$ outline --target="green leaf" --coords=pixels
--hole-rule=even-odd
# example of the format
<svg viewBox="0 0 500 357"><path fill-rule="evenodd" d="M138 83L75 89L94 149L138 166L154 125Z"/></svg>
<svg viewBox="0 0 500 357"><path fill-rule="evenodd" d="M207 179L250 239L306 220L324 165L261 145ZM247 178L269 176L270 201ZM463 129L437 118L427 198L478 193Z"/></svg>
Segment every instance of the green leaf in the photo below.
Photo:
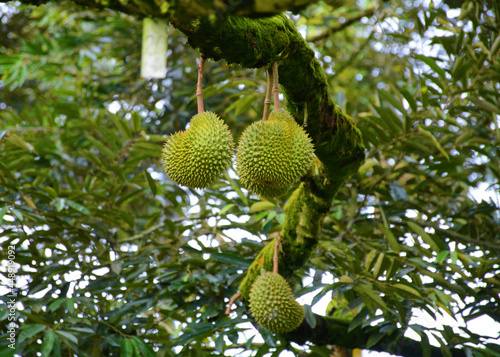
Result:
<svg viewBox="0 0 500 357"><path fill-rule="evenodd" d="M227 205L223 207L219 213L220 216L224 215L224 214L232 208L235 207L235 204L231 203L232 204L227 204Z"/></svg>
<svg viewBox="0 0 500 357"><path fill-rule="evenodd" d="M418 107L414 97L407 89L403 88L401 88L400 91L408 103L411 109L415 112L417 111Z"/></svg>
<svg viewBox="0 0 500 357"><path fill-rule="evenodd" d="M11 133L8 137L7 140L13 144L24 150L31 152L35 151L34 150L34 146L29 143L28 143L22 139L22 138L15 134Z"/></svg>
<svg viewBox="0 0 500 357"><path fill-rule="evenodd" d="M314 329L317 323L317 320L315 314L313 313L310 305L304 305L305 313L305 319L309 325L310 327Z"/></svg>
<svg viewBox="0 0 500 357"><path fill-rule="evenodd" d="M17 183L17 179L13 176L9 169L1 162L0 163L0 169L9 180L15 183Z"/></svg>
<svg viewBox="0 0 500 357"><path fill-rule="evenodd" d="M130 338L126 337L123 337L121 340L121 345L120 357L133 357L134 347L133 348L133 343Z"/></svg>
<svg viewBox="0 0 500 357"><path fill-rule="evenodd" d="M57 309L61 304L65 302L65 298L57 298L59 299L55 299L49 306L49 311L53 312L53 311L57 310Z"/></svg>
<svg viewBox="0 0 500 357"><path fill-rule="evenodd" d="M2 207L4 208L0 209L0 226L3 222L3 219L7 211L7 207Z"/></svg>
<svg viewBox="0 0 500 357"><path fill-rule="evenodd" d="M91 212L85 207L71 200L67 199L66 200L66 204L71 207L80 212L88 216L91 216Z"/></svg>
<svg viewBox="0 0 500 357"><path fill-rule="evenodd" d="M384 233L384 235L388 242L390 247L394 252L399 253L400 251L400 246L398 241L390 229L390 228L380 223L377 223L378 228Z"/></svg>
<svg viewBox="0 0 500 357"><path fill-rule="evenodd" d="M144 174L147 180L149 186L154 196L156 196L158 191L157 186L155 180L151 177L150 173L146 170L144 170Z"/></svg>
<svg viewBox="0 0 500 357"><path fill-rule="evenodd" d="M238 256L228 253L213 253L210 258L226 264L230 264L238 266L243 268L246 269L251 265L251 261L249 261Z"/></svg>
<svg viewBox="0 0 500 357"><path fill-rule="evenodd" d="M354 289L358 292L359 292L364 301L366 297L367 298L371 299L378 307L384 311L385 311L389 310L386 304L383 300L370 286L363 284L359 284L354 286Z"/></svg>
<svg viewBox="0 0 500 357"><path fill-rule="evenodd" d="M23 325L21 326L18 340L15 342L20 343L28 339L29 339L42 331L46 329L46 326L41 324L26 324L28 325Z"/></svg>
<svg viewBox="0 0 500 357"><path fill-rule="evenodd" d="M416 56L415 54L415 58L425 63L436 73L442 78L444 79L446 77L445 72L436 62L436 59L431 58L426 56L417 54Z"/></svg>
<svg viewBox="0 0 500 357"><path fill-rule="evenodd" d="M276 207L275 203L268 201L260 201L253 203L248 213L252 213L261 211L269 209L272 209Z"/></svg>
<svg viewBox="0 0 500 357"><path fill-rule="evenodd" d="M138 113L134 111L132 113L132 125L134 132L138 132L141 131L141 125L142 119L139 113Z"/></svg>
<svg viewBox="0 0 500 357"><path fill-rule="evenodd" d="M141 338L137 336L131 336L132 339L138 347L140 352L141 352L144 357L156 357L156 354L152 347Z"/></svg>
<svg viewBox="0 0 500 357"><path fill-rule="evenodd" d="M384 261L385 255L384 253L380 253L375 263L373 270L373 277L377 279L380 276L381 270L382 265Z"/></svg>
<svg viewBox="0 0 500 357"><path fill-rule="evenodd" d="M69 315L73 315L75 307L74 308L75 303L75 299L73 298L68 298L66 301L66 307L68 310Z"/></svg>
<svg viewBox="0 0 500 357"><path fill-rule="evenodd" d="M422 357L431 357L431 346L429 342L429 339L427 335L424 331L415 331L420 335L421 339L422 353Z"/></svg>
<svg viewBox="0 0 500 357"><path fill-rule="evenodd" d="M270 222L276 217L277 213L276 211L271 211L269 212L268 212L266 220L264 221L262 225L263 227L267 225Z"/></svg>
<svg viewBox="0 0 500 357"><path fill-rule="evenodd" d="M423 128L424 127L419 126L418 128L420 133L421 133L426 137L430 139L435 146L448 161L449 159L449 154L446 152L437 139L433 134Z"/></svg>
<svg viewBox="0 0 500 357"><path fill-rule="evenodd" d="M0 350L0 357L13 357L16 352L16 348L14 349L9 348L11 347L5 347L1 349ZM10 342L9 343L10 345Z"/></svg>
<svg viewBox="0 0 500 357"><path fill-rule="evenodd" d="M385 99L395 108L403 114L407 113L403 105L399 99L395 97L392 93L385 90L379 89L378 92L381 96Z"/></svg>
<svg viewBox="0 0 500 357"><path fill-rule="evenodd" d="M111 160L113 160L116 156L114 152L105 146L103 142L100 141L89 135L88 134L86 138L91 142L91 144L94 146L93 149L95 148L99 150L99 152L105 155Z"/></svg>
<svg viewBox="0 0 500 357"><path fill-rule="evenodd" d="M402 133L403 125L401 121L390 109L382 107L374 106L373 107L380 117L381 120L380 125L385 124L384 127L394 136L398 136Z"/></svg>
<svg viewBox="0 0 500 357"><path fill-rule="evenodd" d="M429 234L424 231L424 229L414 222L408 221L407 223L411 230L421 237L423 241L430 245L431 249L436 252L440 252L441 250L438 245L435 241Z"/></svg>
<svg viewBox="0 0 500 357"><path fill-rule="evenodd" d="M55 338L56 340L56 335L53 330L46 330L41 349L42 357L50 357L51 355L52 350L54 346Z"/></svg>
<svg viewBox="0 0 500 357"><path fill-rule="evenodd" d="M224 351L224 344L225 346L224 339L225 334L220 334L216 339L215 337L214 344L215 344L215 348L219 353L223 353Z"/></svg>
<svg viewBox="0 0 500 357"><path fill-rule="evenodd" d="M410 294L411 295L413 295L418 298L421 298L421 294L414 288L408 285L401 283L394 283L396 284L392 284L391 286L397 289L402 290Z"/></svg>
<svg viewBox="0 0 500 357"><path fill-rule="evenodd" d="M133 135L131 130L128 125L128 123L117 115L110 115L111 118L121 133L124 139L127 140L131 139Z"/></svg>
<svg viewBox="0 0 500 357"><path fill-rule="evenodd" d="M58 212L59 212L63 210L65 206L66 200L63 198L59 198L57 199L56 208Z"/></svg>
<svg viewBox="0 0 500 357"><path fill-rule="evenodd" d="M436 260L437 263L441 263L445 261L446 258L450 252L447 250L443 250L437 255Z"/></svg>
<svg viewBox="0 0 500 357"><path fill-rule="evenodd" d="M58 330L55 332L69 341L72 342L77 345L78 343L78 339L71 333L66 331Z"/></svg>
<svg viewBox="0 0 500 357"><path fill-rule="evenodd" d="M377 333L370 335L366 344L366 348L369 348L373 346L378 342L384 337L386 336L386 334L381 332L377 332Z"/></svg>
<svg viewBox="0 0 500 357"><path fill-rule="evenodd" d="M274 335L268 330L263 328L259 328L259 332L260 332L263 339L266 344L271 347L276 347L276 343Z"/></svg>

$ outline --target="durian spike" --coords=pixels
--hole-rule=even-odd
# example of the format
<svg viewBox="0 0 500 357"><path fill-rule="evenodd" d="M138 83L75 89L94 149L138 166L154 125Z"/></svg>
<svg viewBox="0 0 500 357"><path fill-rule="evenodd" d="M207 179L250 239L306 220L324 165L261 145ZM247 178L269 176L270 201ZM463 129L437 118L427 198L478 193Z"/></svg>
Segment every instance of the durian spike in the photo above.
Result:
<svg viewBox="0 0 500 357"><path fill-rule="evenodd" d="M197 104L198 114L204 112L203 95L202 84L203 76L203 72L204 60L202 56L200 56L198 71L198 77L196 93L197 99Z"/></svg>
<svg viewBox="0 0 500 357"><path fill-rule="evenodd" d="M241 292L237 292L237 293L233 295L230 299L228 303L228 305L225 311L225 314L228 315L230 314L232 306L234 303L242 294Z"/></svg>
<svg viewBox="0 0 500 357"><path fill-rule="evenodd" d="M262 121L266 121L268 119L270 111L271 98L272 84L272 71L268 70L266 70L267 74L267 81L265 98L264 103L264 108Z"/></svg>
<svg viewBox="0 0 500 357"><path fill-rule="evenodd" d="M280 109L279 94L279 89L278 82L279 84L278 77L278 66L276 60L272 65L273 80L273 84L274 104L274 109Z"/></svg>
<svg viewBox="0 0 500 357"><path fill-rule="evenodd" d="M273 273L277 274L278 273L279 261L278 251L280 248L280 238L281 234L279 234L276 239L275 243L273 261Z"/></svg>

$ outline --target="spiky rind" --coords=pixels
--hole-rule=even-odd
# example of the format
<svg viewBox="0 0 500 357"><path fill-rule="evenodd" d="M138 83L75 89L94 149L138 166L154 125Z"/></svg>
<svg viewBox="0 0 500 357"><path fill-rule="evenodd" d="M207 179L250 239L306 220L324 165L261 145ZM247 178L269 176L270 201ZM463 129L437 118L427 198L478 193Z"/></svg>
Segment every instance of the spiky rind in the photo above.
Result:
<svg viewBox="0 0 500 357"><path fill-rule="evenodd" d="M305 309L295 300L289 285L283 277L277 273L267 272L263 272L256 279L251 288L249 296L250 308L252 315L261 326L275 333L287 333L297 328L302 322L305 316Z"/></svg>
<svg viewBox="0 0 500 357"><path fill-rule="evenodd" d="M236 169L243 185L251 191L260 196L269 197L279 197L286 193L291 186L306 172L313 158L313 146L307 133L298 125L290 114L282 109L272 111L267 121L255 122L245 129L240 138L236 160Z"/></svg>
<svg viewBox="0 0 500 357"><path fill-rule="evenodd" d="M162 160L165 171L169 176L171 180L180 185L195 188L207 188L217 180L223 172L227 170L231 163L231 159L234 153L234 144L231 132L228 127L215 113L209 112L203 112L194 116L191 120L189 129L185 131L177 132L169 137L165 143L162 154Z"/></svg>

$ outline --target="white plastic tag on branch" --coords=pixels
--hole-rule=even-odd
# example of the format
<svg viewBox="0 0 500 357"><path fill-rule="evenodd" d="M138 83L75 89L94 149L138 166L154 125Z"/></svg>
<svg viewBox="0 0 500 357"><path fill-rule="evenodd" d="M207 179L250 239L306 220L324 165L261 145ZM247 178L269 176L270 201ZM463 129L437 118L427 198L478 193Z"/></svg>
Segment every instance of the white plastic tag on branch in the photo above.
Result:
<svg viewBox="0 0 500 357"><path fill-rule="evenodd" d="M150 18L144 18L143 23L142 52L141 63L141 77L146 78L165 78L166 74L167 35L167 24L165 20L161 21L156 21Z"/></svg>

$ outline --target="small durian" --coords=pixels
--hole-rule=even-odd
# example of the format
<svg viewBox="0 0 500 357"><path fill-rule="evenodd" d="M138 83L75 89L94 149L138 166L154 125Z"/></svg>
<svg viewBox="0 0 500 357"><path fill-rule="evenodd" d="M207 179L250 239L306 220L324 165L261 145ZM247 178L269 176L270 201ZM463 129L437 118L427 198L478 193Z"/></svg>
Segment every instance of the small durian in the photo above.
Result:
<svg viewBox="0 0 500 357"><path fill-rule="evenodd" d="M203 112L194 116L191 120L189 130L177 132L167 138L162 153L162 160L165 171L169 176L171 180L180 185L195 188L207 188L217 180L223 172L227 170L231 163L231 159L234 153L234 144L231 132L228 127L215 113L209 112Z"/></svg>
<svg viewBox="0 0 500 357"><path fill-rule="evenodd" d="M295 300L290 287L284 278L277 273L263 271L261 275L256 278L250 290L249 298L250 310L257 323L272 332L277 333L287 333L297 328L303 322L305 315L305 309Z"/></svg>
<svg viewBox="0 0 500 357"><path fill-rule="evenodd" d="M313 145L310 138L303 128L299 126L288 112L282 109L272 111L267 121L256 122L247 127L240 137L236 159L236 170L244 186L259 196L268 197L279 197L286 193L291 186L306 172L313 159Z"/></svg>

